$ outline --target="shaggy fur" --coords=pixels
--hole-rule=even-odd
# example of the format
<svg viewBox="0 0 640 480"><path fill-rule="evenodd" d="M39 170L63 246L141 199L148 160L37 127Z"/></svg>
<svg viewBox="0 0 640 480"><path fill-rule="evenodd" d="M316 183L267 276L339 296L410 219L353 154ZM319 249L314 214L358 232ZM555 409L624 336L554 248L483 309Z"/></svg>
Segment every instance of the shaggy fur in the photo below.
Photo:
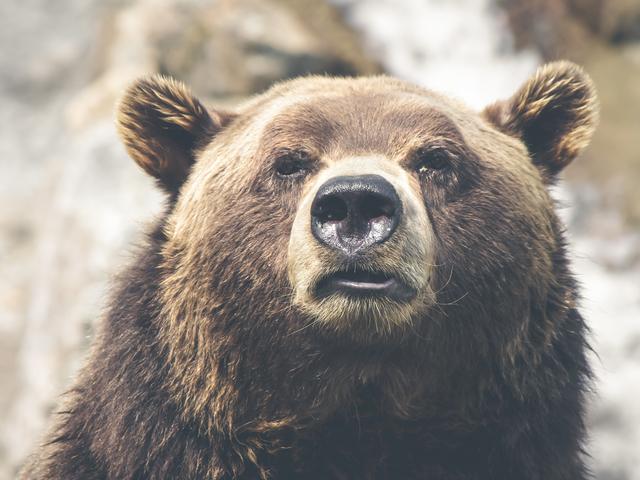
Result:
<svg viewBox="0 0 640 480"><path fill-rule="evenodd" d="M589 142L598 120L598 106L594 87L590 79L581 68L568 62L556 62L542 67L508 102L500 102L488 108L485 113L496 126L506 133L521 138L530 151L534 162L542 168L551 176L555 175L570 163Z"/></svg>
<svg viewBox="0 0 640 480"><path fill-rule="evenodd" d="M123 142L132 158L149 174L157 179L162 187L174 194L186 178L200 148L228 122L232 116L225 112L209 112L190 92L183 84L167 77L159 76L142 80L132 86L123 98L118 108L117 127Z"/></svg>
<svg viewBox="0 0 640 480"><path fill-rule="evenodd" d="M478 113L435 93L386 77L340 79L313 77L282 83L230 114L208 112L180 84L160 77L142 80L126 93L119 110L119 130L132 157L171 193L167 212L152 230L136 262L121 277L85 368L66 397L47 440L23 473L23 479L293 479L576 480L588 478L582 454L584 401L590 375L586 357L585 324L577 309L578 291L568 264L563 231L545 185L583 149L595 126L596 98L588 76L570 63L555 63L542 68L514 97ZM333 268L341 261L304 235L309 211L304 206L325 179L356 158L388 175L405 200L419 207L393 238L372 253L369 262L408 278L429 279L420 301L401 306L377 300L365 308L351 299L331 304L296 292L300 285ZM283 178L273 168L282 160L300 162L300 175ZM424 167L435 151L445 166ZM368 311L364 322L348 313ZM429 241L416 241L422 230Z"/></svg>

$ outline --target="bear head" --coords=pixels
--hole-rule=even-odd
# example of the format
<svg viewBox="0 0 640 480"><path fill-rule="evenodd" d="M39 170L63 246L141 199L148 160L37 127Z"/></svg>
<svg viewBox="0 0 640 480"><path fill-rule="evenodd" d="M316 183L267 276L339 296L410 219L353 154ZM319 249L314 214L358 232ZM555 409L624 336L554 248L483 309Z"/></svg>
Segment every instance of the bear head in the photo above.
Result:
<svg viewBox="0 0 640 480"><path fill-rule="evenodd" d="M178 380L190 386L213 383L216 375L242 376L239 365L244 361L231 353L238 344L256 362L307 362L324 352L356 352L360 359L399 351L428 356L441 375L468 366L512 361L530 350L531 360L554 338L554 326L576 301L562 258L563 239L547 187L588 143L597 122L597 100L591 81L579 67L565 61L544 65L510 98L477 112L446 96L388 77L356 78L309 77L283 82L231 112L206 108L180 83L159 75L139 80L125 94L118 111L119 132L131 156L169 195L157 295L161 306L159 329ZM228 358L223 369L218 359Z"/></svg>

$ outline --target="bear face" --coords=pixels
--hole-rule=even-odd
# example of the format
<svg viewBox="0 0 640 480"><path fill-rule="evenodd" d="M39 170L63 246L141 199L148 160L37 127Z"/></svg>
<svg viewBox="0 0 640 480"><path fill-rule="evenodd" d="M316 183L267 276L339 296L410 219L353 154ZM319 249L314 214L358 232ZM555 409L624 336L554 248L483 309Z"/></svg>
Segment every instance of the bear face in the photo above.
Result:
<svg viewBox="0 0 640 480"><path fill-rule="evenodd" d="M266 375L260 388L296 409L316 405L315 416L322 417L350 398L362 382L384 384L382 395L394 415L409 416L426 408L420 393L429 391L429 402L462 409L487 395L499 378L510 375L520 397L528 388L537 389L515 365L538 366L549 350L565 317L574 309L577 296L564 254L564 240L547 187L587 143L597 123L597 101L591 81L580 68L565 61L544 66L510 98L476 112L442 95L390 78L304 78L282 83L232 112L206 109L182 84L159 76L139 81L123 97L118 116L119 130L131 155L170 195L170 210L164 223L159 286L159 337L169 356L173 390L195 417L234 401L220 396L219 381L238 382L241 375L220 360L252 372L252 363L271 362L299 375L290 377L287 389ZM321 378L327 383L317 390L306 385L311 377ZM247 373L244 381L258 385L263 380Z"/></svg>
<svg viewBox="0 0 640 480"><path fill-rule="evenodd" d="M190 302L182 311L208 311L215 302L232 303L238 310L259 305L266 317L288 316L291 331L309 328L319 334L333 334L362 343L399 341L418 332L425 333L453 305L459 312L456 317L476 317L467 328L492 329L495 325L482 325L478 308L490 322L509 317L514 322L498 327L505 344L518 333L528 304L544 301L554 280L552 255L558 248L551 200L544 186L586 145L596 123L596 99L590 80L576 65L558 62L542 68L513 98L477 113L446 97L390 78L338 79L316 77L287 82L256 98L233 113L206 110L182 85L159 77L141 81L127 93L119 113L120 130L132 156L176 198L167 226L168 241L164 251L172 278L166 281L166 303L173 309Z"/></svg>

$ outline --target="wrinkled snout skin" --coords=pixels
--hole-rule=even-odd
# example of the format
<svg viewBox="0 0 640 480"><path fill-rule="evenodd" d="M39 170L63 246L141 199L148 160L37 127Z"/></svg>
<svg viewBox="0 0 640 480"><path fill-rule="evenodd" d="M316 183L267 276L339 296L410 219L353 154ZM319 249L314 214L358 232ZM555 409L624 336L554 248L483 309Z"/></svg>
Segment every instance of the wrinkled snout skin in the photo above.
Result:
<svg viewBox="0 0 640 480"><path fill-rule="evenodd" d="M415 315L432 304L434 298L430 280L432 276L435 245L433 231L421 195L420 186L402 167L381 155L370 155L331 159L304 191L293 223L288 250L288 276L294 292L294 303L327 326L338 331L353 327L353 323L362 322L361 328L373 329L383 332L408 326ZM348 256L319 242L312 233L311 207L318 190L334 178L364 175L379 175L393 186L401 202L401 214L396 229L386 241L371 246L352 256ZM380 272L396 277L414 293L409 300L400 301L385 297L355 298L344 295L333 295L319 299L313 290L322 278L338 271L357 268L367 271Z"/></svg>

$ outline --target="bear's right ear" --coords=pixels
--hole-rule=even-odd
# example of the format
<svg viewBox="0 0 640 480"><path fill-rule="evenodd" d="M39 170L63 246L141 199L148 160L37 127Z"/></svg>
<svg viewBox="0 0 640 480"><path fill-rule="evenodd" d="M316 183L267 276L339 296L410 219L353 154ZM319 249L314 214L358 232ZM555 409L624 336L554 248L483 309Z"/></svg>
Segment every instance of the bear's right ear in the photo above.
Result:
<svg viewBox="0 0 640 480"><path fill-rule="evenodd" d="M137 80L125 93L118 106L116 122L119 134L130 156L149 174L155 178L168 193L175 195L186 179L200 149L206 146L216 133L222 129L234 116L225 112L209 111L194 97L184 84L173 79L157 75Z"/></svg>

